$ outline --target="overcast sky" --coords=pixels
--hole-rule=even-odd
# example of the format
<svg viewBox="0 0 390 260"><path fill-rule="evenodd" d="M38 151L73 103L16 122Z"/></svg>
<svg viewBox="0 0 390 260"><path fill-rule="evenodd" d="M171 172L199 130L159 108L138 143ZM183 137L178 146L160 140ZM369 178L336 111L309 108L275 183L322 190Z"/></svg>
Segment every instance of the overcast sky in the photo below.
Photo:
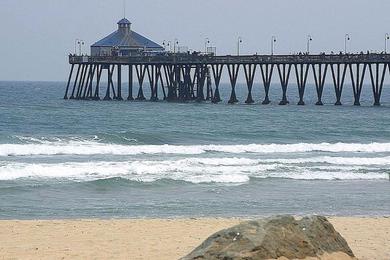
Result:
<svg viewBox="0 0 390 260"><path fill-rule="evenodd" d="M216 48L219 54L236 53L237 37L242 36L242 54L269 53L272 35L276 36L278 40L275 47L276 53L289 53L305 51L307 35L311 34L313 38L311 48L313 53L344 50L344 35L350 33L351 39L348 47L350 51L383 50L385 43L385 33L390 31L390 0L240 0L139 0L126 0L126 16L133 24L131 28L161 44L163 40L179 39L179 44L197 50L203 50L206 36ZM67 55L74 50L74 39L83 38L88 46L116 29L116 22L123 17L123 0L0 0L0 80L25 80L62 81L66 80L69 67L67 63Z"/></svg>

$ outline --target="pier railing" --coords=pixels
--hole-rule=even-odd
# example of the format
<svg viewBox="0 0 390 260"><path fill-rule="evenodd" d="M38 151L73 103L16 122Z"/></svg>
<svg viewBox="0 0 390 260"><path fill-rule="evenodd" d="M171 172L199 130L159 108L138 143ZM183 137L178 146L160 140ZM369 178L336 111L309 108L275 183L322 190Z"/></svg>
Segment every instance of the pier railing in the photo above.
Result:
<svg viewBox="0 0 390 260"><path fill-rule="evenodd" d="M366 53L359 54L331 54L309 55L305 54L297 55L267 55L225 56L214 56L187 54L151 56L135 56L131 57L111 56L69 56L69 60L70 64L78 64L82 63L87 64L120 64L125 65L132 64L136 65L141 64L294 64L298 63L315 64L325 63L329 64L346 63L379 63L390 62L390 54Z"/></svg>

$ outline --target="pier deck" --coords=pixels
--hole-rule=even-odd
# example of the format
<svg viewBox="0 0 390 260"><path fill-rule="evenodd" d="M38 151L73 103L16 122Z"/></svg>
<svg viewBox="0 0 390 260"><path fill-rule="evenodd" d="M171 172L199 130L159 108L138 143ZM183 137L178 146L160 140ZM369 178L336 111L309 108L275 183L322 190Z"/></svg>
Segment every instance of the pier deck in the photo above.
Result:
<svg viewBox="0 0 390 260"><path fill-rule="evenodd" d="M69 63L72 64L88 63L111 64L134 65L143 64L178 64L183 65L194 64L192 65L201 64L275 64L293 64L300 63L309 64L313 63L315 64L326 63L330 64L345 63L390 63L390 54L364 53L360 54L332 54L310 55L303 54L299 55L258 55L236 56L227 55L225 56L199 55L188 54L182 55L137 56L132 57L94 56L69 56Z"/></svg>

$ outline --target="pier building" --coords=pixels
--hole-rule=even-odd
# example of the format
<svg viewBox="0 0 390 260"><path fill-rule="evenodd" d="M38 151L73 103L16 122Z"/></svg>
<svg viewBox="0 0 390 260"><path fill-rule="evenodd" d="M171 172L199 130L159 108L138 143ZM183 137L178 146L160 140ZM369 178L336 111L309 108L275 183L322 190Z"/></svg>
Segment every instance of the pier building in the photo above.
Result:
<svg viewBox="0 0 390 260"><path fill-rule="evenodd" d="M117 30L104 38L98 41L91 46L91 56L135 56L143 54L148 54L159 53L164 52L164 48L158 44L136 32L131 30L131 23L128 19L124 18L118 22L118 30Z"/></svg>

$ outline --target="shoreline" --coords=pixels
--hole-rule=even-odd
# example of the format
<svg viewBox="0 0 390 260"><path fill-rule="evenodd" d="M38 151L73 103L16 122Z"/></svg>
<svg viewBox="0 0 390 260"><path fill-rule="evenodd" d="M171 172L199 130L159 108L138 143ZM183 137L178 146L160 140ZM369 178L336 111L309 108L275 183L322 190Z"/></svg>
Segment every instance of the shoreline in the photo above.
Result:
<svg viewBox="0 0 390 260"><path fill-rule="evenodd" d="M121 259L177 259L187 254L212 234L218 231L232 226L251 218L171 218L155 219L75 219L53 220L0 220L0 255L5 259L23 258L36 259L106 259L110 258ZM390 254L387 247L390 243L390 217L332 217L327 217L335 228L348 242L358 259L390 259Z"/></svg>

